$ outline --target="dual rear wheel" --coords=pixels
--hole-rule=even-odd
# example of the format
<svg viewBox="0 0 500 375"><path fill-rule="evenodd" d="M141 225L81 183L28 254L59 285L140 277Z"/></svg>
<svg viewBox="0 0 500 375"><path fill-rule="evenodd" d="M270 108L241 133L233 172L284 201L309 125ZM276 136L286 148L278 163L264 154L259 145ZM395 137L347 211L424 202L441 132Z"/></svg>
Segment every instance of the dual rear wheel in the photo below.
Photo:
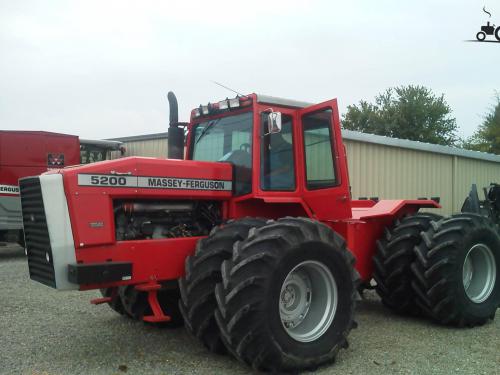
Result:
<svg viewBox="0 0 500 375"><path fill-rule="evenodd" d="M414 275L412 286L416 294L416 302L427 315L442 324L460 326L458 327L483 325L489 320L494 319L496 311L500 304L500 278L498 274L500 267L500 238L497 227L487 218L476 214L463 213L455 215L433 223L427 231L422 233L422 241L415 249L416 258L411 267Z"/></svg>
<svg viewBox="0 0 500 375"><path fill-rule="evenodd" d="M204 332L210 332L226 350L239 360L250 365L257 370L265 370L278 372L313 368L333 360L340 349L347 346L347 336L354 325L353 317L359 277L353 266L354 258L347 249L344 240L325 225L312 220L300 218L286 218L275 221L267 221L249 223L247 219L238 220L217 229L205 240L200 241L196 253L186 261L186 277L180 281L182 295L181 307L188 330L201 340L209 349L218 352L223 351L219 345L210 346ZM224 256L219 256L218 271L215 265L214 255L216 239L223 237L228 239L224 246ZM210 277L202 265L207 258L212 258ZM247 228L245 233L240 232L234 236L236 226ZM203 293L200 285L204 285ZM231 245L229 237L233 238Z"/></svg>
<svg viewBox="0 0 500 375"><path fill-rule="evenodd" d="M226 353L226 348L220 336L220 332L215 319L215 312L217 305L215 294L216 285L222 281L221 264L226 260L231 258L234 243L246 238L250 229L265 225L266 220L258 218L245 218L238 220L232 220L220 226L215 227L207 237L198 241L194 255L187 257L185 263L185 276L179 280L181 295L179 306L185 321L185 325L188 332L199 339L210 351L221 354Z"/></svg>
<svg viewBox="0 0 500 375"><path fill-rule="evenodd" d="M444 219L430 214L418 214L404 218L391 229L386 231L384 238L377 242L378 249L374 259L374 277L377 283L377 291L385 305L399 313L422 314L442 324L460 326L472 326L481 325L494 318L496 310L500 305L500 278L496 276L500 268L500 238L498 230L488 218L476 214L462 213Z"/></svg>
<svg viewBox="0 0 500 375"><path fill-rule="evenodd" d="M397 313L401 314L418 315L421 311L415 301L415 293L411 284L413 277L411 270L411 265L415 258L414 247L421 242L421 232L429 229L432 221L439 221L442 217L438 215L430 213L415 213L417 214L407 216L395 222L392 228L385 228L383 237L376 242L376 253L373 259L374 267L373 277L377 284L376 290L381 299L383 304Z"/></svg>

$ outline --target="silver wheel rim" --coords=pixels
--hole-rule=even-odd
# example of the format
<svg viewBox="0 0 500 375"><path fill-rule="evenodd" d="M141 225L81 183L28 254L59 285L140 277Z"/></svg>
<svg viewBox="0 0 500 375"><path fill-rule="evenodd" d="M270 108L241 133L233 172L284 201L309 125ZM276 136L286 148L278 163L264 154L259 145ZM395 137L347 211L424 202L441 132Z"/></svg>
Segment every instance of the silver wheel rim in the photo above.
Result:
<svg viewBox="0 0 500 375"><path fill-rule="evenodd" d="M295 340L301 342L310 342L316 340L324 334L331 325L336 313L338 301L338 290L336 282L330 270L321 262L309 260L300 263L291 270L285 279L281 287L279 303L279 311L282 324L287 334Z"/></svg>
<svg viewBox="0 0 500 375"><path fill-rule="evenodd" d="M490 296L494 288L496 281L496 265L495 258L489 247L484 244L476 244L467 253L463 266L463 285L468 298L475 303L482 303Z"/></svg>

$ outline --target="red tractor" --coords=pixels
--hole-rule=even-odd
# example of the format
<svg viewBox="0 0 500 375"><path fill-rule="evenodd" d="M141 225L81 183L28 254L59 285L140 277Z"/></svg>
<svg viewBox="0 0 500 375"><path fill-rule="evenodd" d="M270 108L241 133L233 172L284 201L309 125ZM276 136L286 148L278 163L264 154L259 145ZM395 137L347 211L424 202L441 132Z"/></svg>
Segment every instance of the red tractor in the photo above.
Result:
<svg viewBox="0 0 500 375"><path fill-rule="evenodd" d="M170 92L169 159L133 157L58 170L22 180L20 185L30 278L57 289L101 289L103 296L92 303L107 303L117 312L146 322L174 326L182 324L212 352L227 352L256 369L280 372L308 369L333 361L340 348L346 347L348 334L355 325L354 314L359 292L374 279L384 304L399 313L424 314L442 323L460 326L482 324L493 318L500 303L500 278L495 277L500 266L500 237L489 219L479 214L463 213L446 218L430 213L419 213L420 208L440 208L435 200L353 200L350 195L349 177L336 99L316 105L252 94L194 108L189 124L178 123L176 97Z"/></svg>

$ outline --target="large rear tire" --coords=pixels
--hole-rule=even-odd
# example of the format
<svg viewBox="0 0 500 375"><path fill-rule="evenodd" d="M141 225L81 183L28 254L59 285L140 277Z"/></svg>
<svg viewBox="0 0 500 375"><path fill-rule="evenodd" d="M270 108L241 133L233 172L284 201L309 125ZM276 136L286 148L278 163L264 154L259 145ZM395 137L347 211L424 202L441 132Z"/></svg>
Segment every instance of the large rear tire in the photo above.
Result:
<svg viewBox="0 0 500 375"><path fill-rule="evenodd" d="M420 243L421 239L420 233L429 229L431 221L437 221L443 218L439 215L428 213L416 213L416 214L404 217L401 221L397 220L394 226L390 229L386 229L383 238L377 241L377 250L373 259L374 263L374 272L373 276L377 284L376 290L384 305L399 314L405 314L418 315L420 310L415 302L415 294L411 285L413 278L410 267L415 258L414 247Z"/></svg>
<svg viewBox="0 0 500 375"><path fill-rule="evenodd" d="M500 267L500 237L494 224L487 218L479 215L468 213L454 215L438 222L433 222L430 229L422 234L422 240L419 246L415 248L416 260L411 266L415 279L412 284L417 296L416 301L429 316L442 324L461 326L472 326L481 325L494 318L496 310L500 305L500 278L498 274Z"/></svg>
<svg viewBox="0 0 500 375"><path fill-rule="evenodd" d="M218 307L216 317L224 342L230 351L239 360L252 366L255 370L280 372L313 369L320 365L333 361L340 348L347 347L347 336L355 324L353 319L359 276L353 267L354 257L347 249L344 239L324 224L306 218L285 218L249 232L248 238L235 244L232 259L225 260L222 267L223 282L217 285L216 292Z"/></svg>
<svg viewBox="0 0 500 375"><path fill-rule="evenodd" d="M186 329L203 343L210 351L221 354L226 352L225 347L220 338L220 332L215 320L214 313L217 305L214 292L216 284L221 281L221 265L224 260L231 257L234 243L247 237L248 231L252 228L264 225L267 220L258 218L245 218L231 221L225 224L214 228L208 237L198 241L194 255L187 257L185 262L186 274L179 281L181 296L179 303L180 310L184 318Z"/></svg>

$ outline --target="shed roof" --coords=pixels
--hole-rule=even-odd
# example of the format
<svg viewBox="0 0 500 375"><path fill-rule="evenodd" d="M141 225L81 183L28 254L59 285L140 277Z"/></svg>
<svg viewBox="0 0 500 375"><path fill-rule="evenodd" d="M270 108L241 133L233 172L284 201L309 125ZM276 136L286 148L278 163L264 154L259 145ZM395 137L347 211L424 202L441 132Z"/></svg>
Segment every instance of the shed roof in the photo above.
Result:
<svg viewBox="0 0 500 375"><path fill-rule="evenodd" d="M433 144L416 141L394 138L348 130L342 130L343 139L362 142L402 148L435 153L462 157L466 158L484 160L494 162L500 162L500 155L491 154L477 151L472 151L454 147Z"/></svg>
<svg viewBox="0 0 500 375"><path fill-rule="evenodd" d="M109 138L109 140L116 141L126 142L141 141L159 139L167 139L168 137L168 133L166 132L162 132L160 133L156 133L140 135L121 137L113 138Z"/></svg>

